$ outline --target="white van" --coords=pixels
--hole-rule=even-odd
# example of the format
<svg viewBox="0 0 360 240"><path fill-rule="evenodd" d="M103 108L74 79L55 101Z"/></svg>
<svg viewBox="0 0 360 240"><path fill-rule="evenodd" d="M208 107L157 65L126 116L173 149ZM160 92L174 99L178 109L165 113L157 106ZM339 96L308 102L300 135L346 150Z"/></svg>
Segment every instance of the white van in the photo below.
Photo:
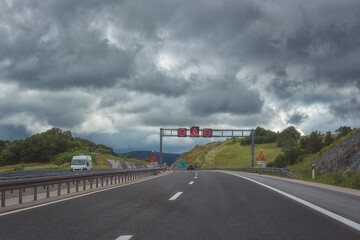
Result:
<svg viewBox="0 0 360 240"><path fill-rule="evenodd" d="M78 156L73 156L71 164L71 169L72 171L77 170L83 171L84 170L92 170L92 159L90 155L80 155Z"/></svg>

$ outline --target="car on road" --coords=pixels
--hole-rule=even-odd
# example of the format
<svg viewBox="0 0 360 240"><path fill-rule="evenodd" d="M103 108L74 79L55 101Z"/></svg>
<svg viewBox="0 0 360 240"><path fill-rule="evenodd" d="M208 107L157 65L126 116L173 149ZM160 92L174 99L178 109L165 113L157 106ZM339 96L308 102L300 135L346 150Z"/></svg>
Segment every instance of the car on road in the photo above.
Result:
<svg viewBox="0 0 360 240"><path fill-rule="evenodd" d="M187 165L187 170L195 170L194 165L190 164Z"/></svg>

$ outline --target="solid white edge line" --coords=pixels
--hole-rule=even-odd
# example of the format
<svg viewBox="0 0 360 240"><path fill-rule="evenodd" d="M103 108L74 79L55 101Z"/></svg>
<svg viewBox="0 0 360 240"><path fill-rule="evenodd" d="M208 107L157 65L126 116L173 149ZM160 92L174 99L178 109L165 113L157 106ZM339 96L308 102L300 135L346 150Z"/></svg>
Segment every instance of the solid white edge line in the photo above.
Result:
<svg viewBox="0 0 360 240"><path fill-rule="evenodd" d="M151 178L149 179L145 179L138 181L124 184L99 190L75 196L66 198L64 199L57 200L50 202L41 204L34 206L24 208L11 211L3 213L0 213L0 217L2 216L9 215L15 213L20 212L45 206L69 200L78 198L89 195L94 194L105 191L111 190L117 188L123 187L134 184L142 182L147 181L154 179L155 178Z"/></svg>
<svg viewBox="0 0 360 240"><path fill-rule="evenodd" d="M115 240L128 240L132 238L134 236L132 235L124 235L119 237Z"/></svg>
<svg viewBox="0 0 360 240"><path fill-rule="evenodd" d="M238 175L233 173L223 172L224 173L242 178L260 185L274 191L300 203L317 211L342 223L359 231L360 231L360 224L357 223L334 213L320 207L304 200L287 193L275 188L259 182L243 176Z"/></svg>
<svg viewBox="0 0 360 240"><path fill-rule="evenodd" d="M177 193L168 200L171 201L172 201L177 199L183 192L179 192Z"/></svg>
<svg viewBox="0 0 360 240"><path fill-rule="evenodd" d="M192 185L194 182L194 181L192 181L188 183L190 184L188 185Z"/></svg>

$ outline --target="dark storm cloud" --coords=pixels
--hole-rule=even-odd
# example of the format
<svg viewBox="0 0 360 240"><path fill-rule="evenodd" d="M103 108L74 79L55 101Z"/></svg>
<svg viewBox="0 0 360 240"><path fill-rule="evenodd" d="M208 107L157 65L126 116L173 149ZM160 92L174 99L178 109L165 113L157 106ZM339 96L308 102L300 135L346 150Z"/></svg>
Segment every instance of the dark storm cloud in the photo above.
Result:
<svg viewBox="0 0 360 240"><path fill-rule="evenodd" d="M5 124L7 125L0 125L0 140L9 140L11 141L20 139L24 139L30 135L30 133L22 126L17 126L9 124Z"/></svg>
<svg viewBox="0 0 360 240"><path fill-rule="evenodd" d="M132 66L134 59L134 54L131 49L125 50L113 47L102 33L93 29L89 25L101 9L101 6L93 8L96 1L83 4L75 4L71 1L51 4L43 4L34 0L32 5L30 1L24 6L19 2L15 2L13 6L7 9L3 7L2 11L8 18L2 18L6 23L11 24L11 30L7 32L6 28L0 29L0 33L2 37L0 49L2 58L11 62L2 73L3 76L20 83L31 88L46 88L57 89L81 86L109 87L114 85L118 79L130 77L132 70Z"/></svg>
<svg viewBox="0 0 360 240"><path fill-rule="evenodd" d="M258 92L256 91L249 90L247 86L237 81L227 77L223 78L225 79L214 81L216 80L210 80L206 83L198 86L194 89L192 91L187 98L187 107L190 112L196 115L203 116L208 116L215 113L228 113L237 115L244 114L250 114L259 113L263 105L263 101L260 97Z"/></svg>
<svg viewBox="0 0 360 240"><path fill-rule="evenodd" d="M308 119L308 115L306 114L299 113L295 112L297 113L292 114L287 121L290 124L298 125L304 121L304 120Z"/></svg>
<svg viewBox="0 0 360 240"><path fill-rule="evenodd" d="M40 122L49 124L52 126L71 128L81 124L92 112L92 107L94 103L94 99L88 95L74 91L75 92L63 93L58 93L48 92L33 94L29 94L25 92L13 91L8 94L2 101L0 105L0 112L5 113L0 116L0 120L7 118L11 118L20 114L25 114L22 116L27 116ZM22 122L26 125L28 123Z"/></svg>
<svg viewBox="0 0 360 240"><path fill-rule="evenodd" d="M337 103L331 105L330 108L332 113L336 116L342 118L355 118L355 119L360 117L360 103L357 99L356 97L352 97L351 99L340 101Z"/></svg>
<svg viewBox="0 0 360 240"><path fill-rule="evenodd" d="M185 80L185 78L168 76L164 73L153 68L153 69L144 72L140 75L136 76L132 79L124 79L119 82L121 82L120 86L132 90L143 92L151 93L157 95L159 94L167 96L179 96L184 94L191 86L191 82Z"/></svg>
<svg viewBox="0 0 360 240"><path fill-rule="evenodd" d="M18 1L0 1L0 84L17 86L19 94L13 97L10 90L0 89L0 121L5 124L19 116L33 119L31 124L17 120L28 127L33 124L79 129L83 132L99 131L88 127L96 123L103 125L102 119L108 119L108 124L116 130L139 124L150 127L199 124L204 125L222 124L231 126L269 124L280 129L288 123L305 125L310 132L319 108L324 115L345 116L355 123L359 116L360 72L358 64L360 57L360 2L356 0L341 1L333 0L320 1L252 0L229 0L217 1L197 0L107 1L40 0ZM282 122L278 121L280 113L294 113ZM37 93L24 100L21 95L33 90ZM309 109L308 113L298 113L295 108ZM105 135L94 134L94 139L106 139ZM139 144L138 138L131 138L132 146ZM111 137L113 143L120 139L122 134ZM87 122L89 113L99 117ZM160 59L165 56L170 61L161 63ZM248 78L238 73L243 70L248 74ZM145 130L138 134L152 134ZM261 114L265 114L265 119L261 119Z"/></svg>
<svg viewBox="0 0 360 240"><path fill-rule="evenodd" d="M302 84L301 83L293 81L292 82L290 78L289 80L287 73L283 70L278 70L273 73L277 76L271 80L268 86L268 89L275 93L279 98L283 99L287 99L293 97L298 90L298 86Z"/></svg>

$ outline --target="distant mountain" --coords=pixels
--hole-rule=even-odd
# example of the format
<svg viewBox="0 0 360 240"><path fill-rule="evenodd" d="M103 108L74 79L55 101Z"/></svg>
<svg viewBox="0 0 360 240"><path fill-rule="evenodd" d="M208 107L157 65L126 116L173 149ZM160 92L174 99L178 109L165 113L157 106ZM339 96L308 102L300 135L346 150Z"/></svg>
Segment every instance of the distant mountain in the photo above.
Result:
<svg viewBox="0 0 360 240"><path fill-rule="evenodd" d="M130 151L132 152L122 153L122 154L124 157L129 156L132 158L139 158L143 160L149 161L150 157L151 159L152 151ZM163 163L166 162L168 166L171 166L176 160L176 159L180 158L181 154L167 153L162 153L162 159ZM158 152L154 152L155 156L160 160L160 153Z"/></svg>

